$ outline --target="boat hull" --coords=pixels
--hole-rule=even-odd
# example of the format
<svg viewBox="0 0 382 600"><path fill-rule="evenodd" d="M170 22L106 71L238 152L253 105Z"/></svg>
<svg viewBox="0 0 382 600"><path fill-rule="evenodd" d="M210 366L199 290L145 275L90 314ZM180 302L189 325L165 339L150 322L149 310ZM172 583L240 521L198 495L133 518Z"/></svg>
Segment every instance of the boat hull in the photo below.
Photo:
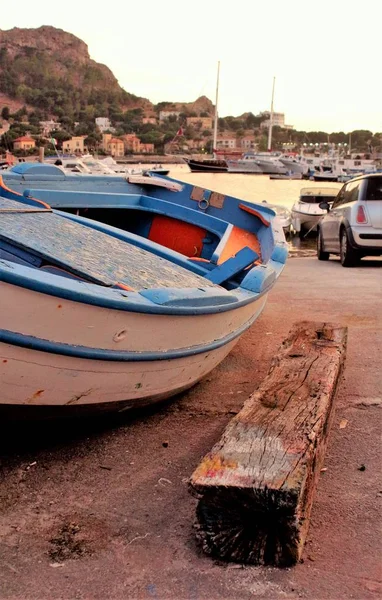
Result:
<svg viewBox="0 0 382 600"><path fill-rule="evenodd" d="M266 301L266 292L253 301L233 310L204 315L171 315L139 313L83 304L7 283L2 283L0 314L0 375L1 385L0 406L82 406L106 404L115 405L117 410L139 406L168 398L192 386L213 369L225 358L243 333L261 313Z"/></svg>
<svg viewBox="0 0 382 600"><path fill-rule="evenodd" d="M186 161L189 167L192 172L214 172L212 173L227 172L228 170L227 163L223 160L215 160L217 161L212 160L188 160Z"/></svg>
<svg viewBox="0 0 382 600"><path fill-rule="evenodd" d="M292 225L293 229L297 232L306 231L317 231L317 226L323 214L315 215L306 213L292 210Z"/></svg>
<svg viewBox="0 0 382 600"><path fill-rule="evenodd" d="M270 175L270 180L299 180L303 178L302 173L295 173L291 172L293 173L282 175L284 174L278 174Z"/></svg>
<svg viewBox="0 0 382 600"><path fill-rule="evenodd" d="M313 176L313 180L317 182L338 182L339 178L339 176L334 174L328 174L322 173L324 174L314 174Z"/></svg>
<svg viewBox="0 0 382 600"><path fill-rule="evenodd" d="M85 406L103 404L115 405L117 410L142 406L171 397L191 387L221 362L236 344L238 338L220 348L189 357L159 361L119 362L92 360L43 352L4 343L0 343L1 377L2 384L1 397L1 406L19 405L52 407L57 406Z"/></svg>
<svg viewBox="0 0 382 600"><path fill-rule="evenodd" d="M261 174L264 172L260 168L255 162L239 160L227 160L228 168L228 172L232 173L255 174Z"/></svg>

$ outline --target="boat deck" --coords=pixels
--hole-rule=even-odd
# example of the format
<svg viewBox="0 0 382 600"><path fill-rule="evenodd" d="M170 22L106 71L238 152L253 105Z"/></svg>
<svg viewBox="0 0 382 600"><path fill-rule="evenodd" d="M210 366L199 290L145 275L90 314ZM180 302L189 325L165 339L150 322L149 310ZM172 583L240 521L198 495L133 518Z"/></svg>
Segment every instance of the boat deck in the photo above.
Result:
<svg viewBox="0 0 382 600"><path fill-rule="evenodd" d="M203 288L215 285L207 279L131 243L121 240L57 214L48 209L32 207L15 201L0 197L0 245L4 241L41 259L41 268L51 265L62 269L70 274L104 286L114 286L118 284L137 291L144 289L161 287L182 288Z"/></svg>

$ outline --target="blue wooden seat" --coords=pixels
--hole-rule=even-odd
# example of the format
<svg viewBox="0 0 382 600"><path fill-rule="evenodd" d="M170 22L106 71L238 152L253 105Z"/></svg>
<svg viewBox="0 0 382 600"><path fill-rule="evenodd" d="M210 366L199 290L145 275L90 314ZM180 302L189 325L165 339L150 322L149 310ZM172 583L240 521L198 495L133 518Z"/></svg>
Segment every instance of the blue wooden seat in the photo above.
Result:
<svg viewBox="0 0 382 600"><path fill-rule="evenodd" d="M234 256L228 259L213 269L208 274L204 275L206 279L216 284L220 285L236 275L259 259L259 255L254 251L248 247L244 247Z"/></svg>

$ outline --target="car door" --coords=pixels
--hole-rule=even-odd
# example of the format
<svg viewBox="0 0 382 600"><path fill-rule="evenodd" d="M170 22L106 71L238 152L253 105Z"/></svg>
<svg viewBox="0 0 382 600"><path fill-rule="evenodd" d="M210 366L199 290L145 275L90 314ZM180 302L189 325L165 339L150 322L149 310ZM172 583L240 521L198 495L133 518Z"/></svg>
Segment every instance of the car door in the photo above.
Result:
<svg viewBox="0 0 382 600"><path fill-rule="evenodd" d="M334 201L331 208L321 221L320 225L325 251L338 252L339 250L339 244L337 243L336 234L338 227L337 222L340 218L340 208L346 197L346 185L342 187Z"/></svg>
<svg viewBox="0 0 382 600"><path fill-rule="evenodd" d="M340 233L342 225L349 226L351 219L351 213L353 205L358 201L361 182L363 180L354 180L347 183L341 191L340 203L333 203L332 212L331 210L332 215L330 237L330 243L333 251L340 251Z"/></svg>
<svg viewBox="0 0 382 600"><path fill-rule="evenodd" d="M363 180L353 180L355 181L350 181L346 184L341 204L336 210L333 231L333 241L339 252L340 246L340 237L341 226L344 225L347 229L351 222L351 217L352 209L359 198L359 193L362 181Z"/></svg>

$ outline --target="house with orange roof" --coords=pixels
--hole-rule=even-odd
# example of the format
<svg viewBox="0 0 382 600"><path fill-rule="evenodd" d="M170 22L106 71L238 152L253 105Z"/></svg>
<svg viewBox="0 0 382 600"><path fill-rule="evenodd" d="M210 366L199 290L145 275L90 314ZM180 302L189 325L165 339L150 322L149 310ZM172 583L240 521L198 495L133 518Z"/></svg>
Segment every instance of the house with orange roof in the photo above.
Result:
<svg viewBox="0 0 382 600"><path fill-rule="evenodd" d="M102 136L102 149L109 154L114 157L120 157L124 156L124 143L122 139L115 137L108 133L104 133Z"/></svg>
<svg viewBox="0 0 382 600"><path fill-rule="evenodd" d="M36 145L35 141L31 136L25 135L26 136L21 136L17 138L13 141L13 149L16 150L28 150L32 149L36 147Z"/></svg>

